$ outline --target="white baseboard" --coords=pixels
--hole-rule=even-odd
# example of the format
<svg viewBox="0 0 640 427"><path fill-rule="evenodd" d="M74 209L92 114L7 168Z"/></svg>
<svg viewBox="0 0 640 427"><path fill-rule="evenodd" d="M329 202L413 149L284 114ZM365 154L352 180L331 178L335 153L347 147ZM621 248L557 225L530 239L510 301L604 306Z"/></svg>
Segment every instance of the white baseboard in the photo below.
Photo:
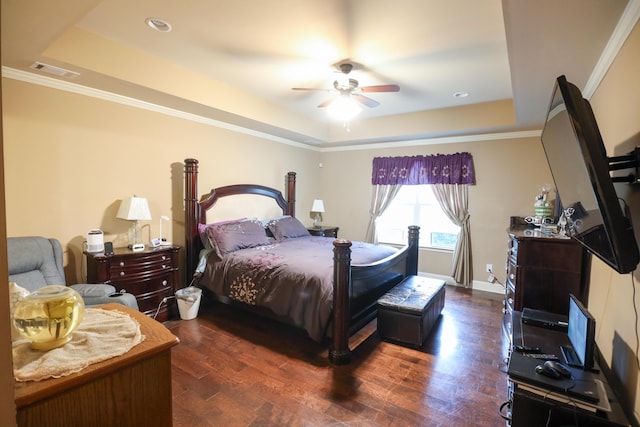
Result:
<svg viewBox="0 0 640 427"><path fill-rule="evenodd" d="M431 273L422 272L418 272L418 276L427 277L435 279L444 280L446 285L451 285L455 286L456 284L455 279L453 279L453 277L442 275L435 274Z"/></svg>
<svg viewBox="0 0 640 427"><path fill-rule="evenodd" d="M505 293L504 287L500 284L496 283L492 283L485 281L479 281L475 280L471 283L474 290L477 290L489 292L501 294Z"/></svg>
<svg viewBox="0 0 640 427"><path fill-rule="evenodd" d="M504 294L504 288L501 284L497 283L491 283L486 281L482 281L474 280L472 283L472 289L500 294ZM419 272L418 275L420 276L433 278L441 280L444 280L446 285L458 286L462 286L456 283L455 279L453 277L423 272Z"/></svg>

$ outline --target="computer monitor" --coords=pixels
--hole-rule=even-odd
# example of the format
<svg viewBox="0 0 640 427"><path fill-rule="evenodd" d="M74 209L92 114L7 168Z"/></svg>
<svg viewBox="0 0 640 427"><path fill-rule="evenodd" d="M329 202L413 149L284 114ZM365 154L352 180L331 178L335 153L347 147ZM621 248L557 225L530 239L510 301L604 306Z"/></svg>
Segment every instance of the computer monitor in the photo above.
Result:
<svg viewBox="0 0 640 427"><path fill-rule="evenodd" d="M593 368L594 361L595 339L595 319L578 299L572 294L570 294L569 301L568 336L570 342L581 364L585 370Z"/></svg>

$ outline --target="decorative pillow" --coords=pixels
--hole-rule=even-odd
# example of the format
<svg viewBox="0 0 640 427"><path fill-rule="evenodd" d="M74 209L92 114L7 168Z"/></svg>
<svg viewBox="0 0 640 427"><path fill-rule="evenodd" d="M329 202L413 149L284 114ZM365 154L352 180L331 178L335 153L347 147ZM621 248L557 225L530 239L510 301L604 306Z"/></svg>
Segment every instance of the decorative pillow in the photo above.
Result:
<svg viewBox="0 0 640 427"><path fill-rule="evenodd" d="M254 220L245 220L243 221L238 221L215 224L207 227L207 234L212 246L220 257L224 255L237 250L271 244L260 221Z"/></svg>
<svg viewBox="0 0 640 427"><path fill-rule="evenodd" d="M265 228L268 228L269 223L280 220L286 218L290 217L290 215L281 215L276 217L266 218L261 220L262 223Z"/></svg>
<svg viewBox="0 0 640 427"><path fill-rule="evenodd" d="M213 225L217 225L238 222L247 220L247 218L239 218L241 219L230 220L213 223L207 224L197 224L198 232L204 247L208 249L212 248L211 243L207 235L207 228Z"/></svg>
<svg viewBox="0 0 640 427"><path fill-rule="evenodd" d="M262 219L261 222L265 229L268 237L269 237L273 238L274 236L272 232L269 228L269 223L274 222L272 221L277 221L284 218L290 217L290 215L282 215L280 216Z"/></svg>
<svg viewBox="0 0 640 427"><path fill-rule="evenodd" d="M279 240L304 236L309 236L310 234L304 225L296 218L290 216L268 222L268 228L276 239Z"/></svg>

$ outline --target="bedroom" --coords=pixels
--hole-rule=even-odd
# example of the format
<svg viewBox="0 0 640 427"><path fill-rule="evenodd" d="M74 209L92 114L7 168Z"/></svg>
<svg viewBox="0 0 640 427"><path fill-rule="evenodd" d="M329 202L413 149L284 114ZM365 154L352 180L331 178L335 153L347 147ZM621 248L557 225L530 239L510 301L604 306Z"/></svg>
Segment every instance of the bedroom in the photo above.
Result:
<svg viewBox="0 0 640 427"><path fill-rule="evenodd" d="M81 247L86 230L96 227L103 228L109 239L124 235L129 224L115 218L119 200L134 193L148 197L154 218L143 231L144 235L158 233L156 218L165 214L172 218L170 236L178 244L183 234L181 217L182 161L189 156L201 161L201 181L221 185L241 182L256 182L278 188L282 186L284 174L290 170L298 172L298 216L310 224L312 219L306 209L315 198L324 198L326 211L323 222L339 225L341 236L357 239L364 235L370 198L370 167L373 156L427 154L466 151L472 153L479 178L470 195L473 211L474 276L480 283L485 281L484 264L500 266L505 262L506 238L505 230L510 215L529 215L539 185L550 181L550 174L537 136L464 142L417 145L394 148L386 146L339 151L307 149L161 114L6 77L3 81L4 162L7 235L39 234L58 237L66 245L67 276L78 281L83 277ZM638 90L639 32L637 24L592 99L609 153L615 153L638 141L640 100ZM620 337L629 348L635 348L634 317L628 276L619 276L594 262L590 300L600 321L598 343L603 353L613 361L614 337ZM421 251L419 271L449 275L450 255ZM637 367L617 366L624 372L632 368L630 378L637 378ZM640 412L640 404L636 398L632 405ZM344 191L344 181L350 182L349 191ZM635 382L629 392L636 395Z"/></svg>

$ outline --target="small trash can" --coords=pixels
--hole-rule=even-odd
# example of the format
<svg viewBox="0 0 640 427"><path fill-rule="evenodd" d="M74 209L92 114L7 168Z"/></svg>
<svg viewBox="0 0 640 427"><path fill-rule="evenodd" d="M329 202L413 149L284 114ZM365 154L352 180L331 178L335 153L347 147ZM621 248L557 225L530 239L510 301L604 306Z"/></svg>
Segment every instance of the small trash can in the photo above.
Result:
<svg viewBox="0 0 640 427"><path fill-rule="evenodd" d="M190 320L196 318L198 313L202 294L202 290L194 286L190 286L179 290L175 294L178 306L180 316L182 320Z"/></svg>

